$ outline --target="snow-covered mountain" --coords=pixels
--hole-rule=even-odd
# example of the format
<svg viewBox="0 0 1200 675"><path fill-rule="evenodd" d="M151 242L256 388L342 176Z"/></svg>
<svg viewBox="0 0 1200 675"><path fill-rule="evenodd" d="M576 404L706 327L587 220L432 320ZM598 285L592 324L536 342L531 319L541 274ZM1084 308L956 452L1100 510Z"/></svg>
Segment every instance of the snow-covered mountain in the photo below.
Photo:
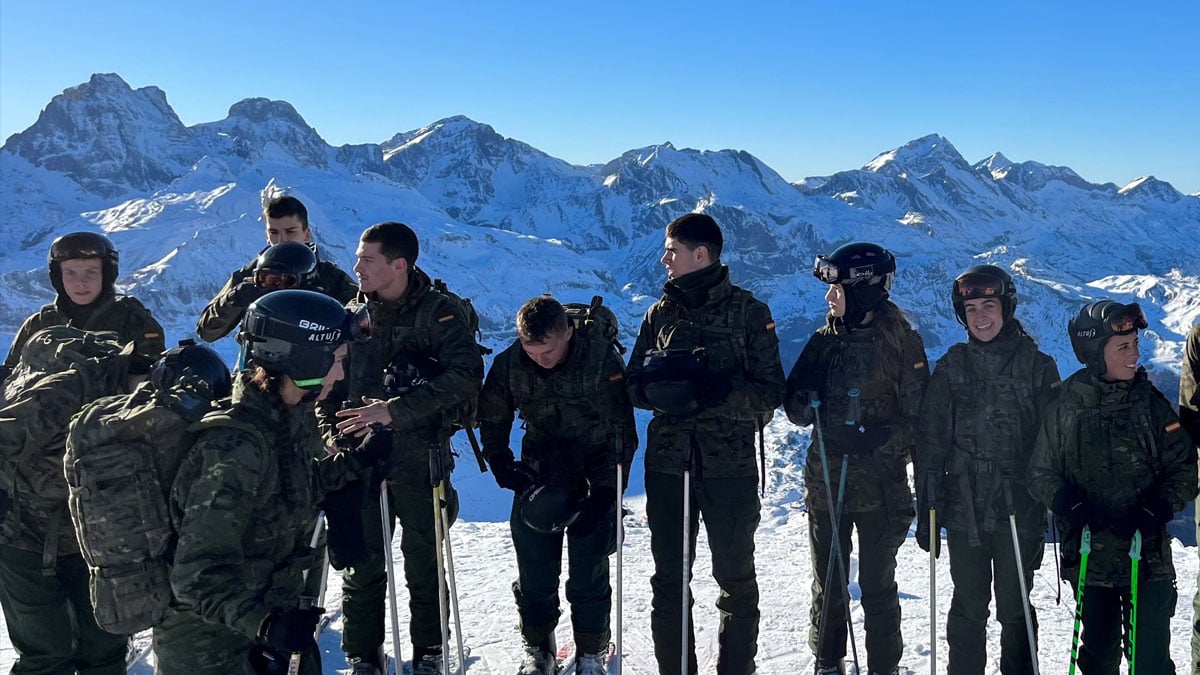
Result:
<svg viewBox="0 0 1200 675"><path fill-rule="evenodd" d="M122 251L122 287L144 299L176 339L188 336L200 309L229 275L261 248L260 196L265 187L288 189L306 202L323 254L349 268L357 235L374 221L401 220L414 225L424 240L421 264L479 306L487 339L499 345L511 338L512 314L523 300L542 291L583 301L598 292L617 310L628 337L664 281L659 256L663 225L683 213L702 209L723 224L727 239L725 258L738 281L754 290L774 307L788 363L821 319L824 287L810 276L812 257L851 240L874 240L894 250L901 264L894 299L913 314L933 358L964 336L947 303L948 281L965 266L987 260L1012 270L1019 283L1024 321L1067 373L1076 369L1062 326L1083 300L1105 296L1143 302L1151 321L1146 358L1162 388L1172 392L1182 335L1200 316L1200 200L1149 176L1123 186L1089 183L1069 168L1011 161L998 152L973 165L939 134L925 136L879 155L860 168L791 184L746 151L678 149L669 142L625 152L604 165L573 166L468 118L453 116L378 143L331 147L287 102L253 98L234 103L223 120L184 127L157 87L133 90L118 75L100 75L55 97L32 127L9 138L0 150L0 272L7 298L0 308L0 331L11 334L23 318L51 296L44 270L46 247L55 236L74 229L103 230Z"/></svg>

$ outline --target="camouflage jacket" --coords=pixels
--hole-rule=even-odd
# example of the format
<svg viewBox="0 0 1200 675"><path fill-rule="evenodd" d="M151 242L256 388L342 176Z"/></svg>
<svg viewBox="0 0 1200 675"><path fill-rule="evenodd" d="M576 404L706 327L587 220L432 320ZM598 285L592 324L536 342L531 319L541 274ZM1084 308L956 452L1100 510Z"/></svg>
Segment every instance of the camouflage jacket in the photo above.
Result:
<svg viewBox="0 0 1200 675"><path fill-rule="evenodd" d="M88 306L86 316L73 318L65 302L58 300L43 307L36 313L28 317L17 332L4 363L4 372L11 372L19 362L21 349L27 339L41 329L52 326L69 325L85 330L98 332L105 331L117 333L122 341L134 341L136 352L149 363L156 361L165 349L164 331L162 327L152 316L142 303L132 296L121 295L109 296L95 300L94 307Z"/></svg>
<svg viewBox="0 0 1200 675"><path fill-rule="evenodd" d="M699 466L692 467L694 474L720 478L756 476L758 472L755 447L756 433L783 400L784 380L775 326L769 307L729 281L728 268L721 266L716 283L709 288L702 304L692 307L685 293L671 281L664 286L664 296L647 310L628 364L631 398L635 406L652 410L649 402L640 397L635 384L649 350L704 348L710 370L730 375L733 390L723 402L692 417L674 417L656 411L648 427L645 470L682 476L685 456L690 452L690 439L694 436L700 451Z"/></svg>
<svg viewBox="0 0 1200 675"><path fill-rule="evenodd" d="M302 572L316 559L309 545L317 517L316 503L329 491L342 487L355 478L353 467L340 456L314 460L322 444L309 406L288 406L275 394L265 393L237 378L231 408L213 414L231 417L239 426L215 425L200 431L193 446L184 459L170 489L169 506L172 525L177 536L170 579L177 611L196 613L206 621L222 624L252 639L270 610L297 607L304 585Z"/></svg>
<svg viewBox="0 0 1200 675"><path fill-rule="evenodd" d="M1111 518L1126 515L1156 495L1164 496L1176 512L1197 495L1196 453L1168 400L1151 384L1142 368L1131 382L1103 382L1083 368L1064 381L1061 396L1045 410L1030 468L1030 491L1048 507L1059 489L1069 483L1076 485L1089 504ZM1130 578L1129 539L1104 529L1092 532L1092 551L1088 563L1086 584L1100 586L1129 586ZM1175 579L1169 539L1164 528L1153 534L1143 533L1142 574L1145 579ZM1080 532L1071 530L1063 518L1055 518L1062 535L1062 578L1074 580L1078 576Z"/></svg>
<svg viewBox="0 0 1200 675"><path fill-rule="evenodd" d="M372 337L367 343L351 343L345 365L346 377L335 385L329 396L317 406L326 440L331 444L335 434L336 412L344 402L356 406L363 396L387 400L393 428L400 432L395 435L395 463L391 478L416 485L428 485L431 446L444 444L447 437L446 421L441 412L459 403L476 400L482 382L484 367L477 343L450 300L433 289L429 277L416 267L409 277L409 288L404 298L393 303L360 294L357 299L368 303L372 319ZM437 362L440 372L419 387L400 397L388 397L383 388L384 368L400 353L431 358Z"/></svg>
<svg viewBox="0 0 1200 675"><path fill-rule="evenodd" d="M1200 323L1192 328L1187 337L1184 353L1184 358L1181 371L1179 401L1179 414L1181 422L1195 445L1200 445L1200 383L1200 334Z"/></svg>
<svg viewBox="0 0 1200 675"><path fill-rule="evenodd" d="M209 304L203 309L196 326L197 335L206 342L213 342L226 336L238 326L247 308L235 300L235 290L246 278L253 278L257 258L245 266L233 272L227 282ZM357 285L352 278L332 262L319 259L317 269L317 285L308 289L325 294L344 304L354 299L358 291Z"/></svg>
<svg viewBox="0 0 1200 675"><path fill-rule="evenodd" d="M850 331L829 317L826 325L814 332L789 373L785 410L791 422L803 426L814 424L819 414L822 430L853 420L864 426L888 425L891 429L890 437L884 446L868 456L853 456L848 469L844 506L846 512L884 511L899 516L912 517L912 500L906 465L914 453L921 398L930 375L923 343L919 334L907 326L902 329L901 354L895 364L880 363L880 332L876 323ZM810 510L829 511L820 451L813 443L808 450L805 469L806 505ZM834 501L844 456L835 448L828 448L828 470ZM816 391L821 404L818 410L811 407L809 391ZM849 392L859 390L856 412Z"/></svg>
<svg viewBox="0 0 1200 675"><path fill-rule="evenodd" d="M44 567L53 569L55 558L80 553L68 508L68 490L63 463L69 421L82 406L100 397L129 391L129 367L134 355L125 352L86 372L72 369L46 376L19 393L0 410L0 485L11 494L12 508L0 517L0 542L23 550L42 553Z"/></svg>
<svg viewBox="0 0 1200 675"><path fill-rule="evenodd" d="M915 459L919 503L927 509L930 495L926 494L926 473L934 477L939 523L950 529L967 532L972 545L978 545L980 533L1009 528L1005 484L1009 485L1019 529L1031 533L1043 533L1046 528L1045 507L1028 492L1027 469L1041 421L1042 410L1057 396L1062 384L1054 359L1039 351L1034 340L1026 334L1015 319L1010 319L999 336L985 344L972 339L952 346L937 363L924 396L918 428L920 441Z"/></svg>
<svg viewBox="0 0 1200 675"><path fill-rule="evenodd" d="M561 466L564 461L585 475L593 485L615 486L615 465L619 460L628 467L638 443L632 405L626 389L624 364L607 339L584 335L578 330L571 339L567 361L553 369L543 369L526 356L519 339L495 357L481 392L478 414L483 452L490 458L495 453L507 450L515 412L519 414L524 432L521 459L536 471Z"/></svg>

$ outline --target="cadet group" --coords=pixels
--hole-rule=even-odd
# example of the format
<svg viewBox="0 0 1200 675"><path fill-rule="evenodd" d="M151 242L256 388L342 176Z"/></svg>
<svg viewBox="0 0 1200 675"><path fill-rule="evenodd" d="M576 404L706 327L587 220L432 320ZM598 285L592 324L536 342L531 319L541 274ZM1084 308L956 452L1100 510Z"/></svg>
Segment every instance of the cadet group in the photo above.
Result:
<svg viewBox="0 0 1200 675"><path fill-rule="evenodd" d="M1078 610L1069 668L1088 674L1115 674L1123 658L1141 675L1177 672L1168 654L1177 578L1166 524L1197 495L1196 443L1200 441L1200 326L1188 335L1178 413L1139 367L1139 331L1148 327L1139 305L1101 300L1084 305L1066 327L1081 368L1065 380L1018 320L1019 293L1009 273L993 265L973 265L945 285L965 337L930 368L921 338L890 297L897 266L893 254L874 243L849 243L815 259L813 275L827 286L828 313L785 378L771 309L729 278L720 226L706 214L688 213L667 225L661 259L667 278L661 298L648 309L626 360L612 313L600 303L566 306L548 295L531 298L515 313L516 341L495 356L486 377L474 309L418 266L419 238L402 222L376 223L360 235L353 279L317 253L303 203L283 195L264 207L268 248L232 276L198 319L196 334L209 343L236 331L240 361L232 376L212 349L186 341L167 351L162 328L136 298L115 293L119 255L104 236L83 231L62 236L51 245L48 270L57 298L23 323L4 364L5 389L0 410L0 601L17 657L12 674L125 673L129 638L103 619L141 605L135 593L114 600L89 552L82 509L96 498L63 479L70 415L72 452L87 452L86 414L99 387L79 369L57 396L26 394L40 345L55 343L65 326L108 335L125 348L102 365L122 368L113 389L119 407L144 391L204 391L205 413L163 487L171 542L152 638L159 674L320 673L317 627L328 564L342 570L343 649L355 675L384 673L387 594L396 595L389 541L398 521L414 675L448 672L450 651L443 540L458 511L449 436L478 428L477 459L513 497L510 525L517 566L513 587L524 651L518 675L554 675L563 538L576 674L614 673L610 557L618 548L618 513L639 443L633 408L653 410L644 445L646 512L654 564L650 626L659 673L698 673L688 585L700 522L706 527L719 614L717 674L771 673L755 664L760 616L753 542L760 518L763 427L781 405L791 423L814 429L804 468L812 576L809 645L818 675L904 673L896 558L916 518L917 541L935 566L944 538L954 590L944 627L949 673L1038 673L1037 618L1028 593L1044 553L1049 509ZM860 663L853 637L848 574L852 530L856 531L865 652ZM1001 653L988 655L986 635L993 590ZM515 416L521 420L520 452L509 447ZM1068 653L1068 645L1041 645L1040 655ZM1193 671L1200 672L1200 637L1193 637Z"/></svg>

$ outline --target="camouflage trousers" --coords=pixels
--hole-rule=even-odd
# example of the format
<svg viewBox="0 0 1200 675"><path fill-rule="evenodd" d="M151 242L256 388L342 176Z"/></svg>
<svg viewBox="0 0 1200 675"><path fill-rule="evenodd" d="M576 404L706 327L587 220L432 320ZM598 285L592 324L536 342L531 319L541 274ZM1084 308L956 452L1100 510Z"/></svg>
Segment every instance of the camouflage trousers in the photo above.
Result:
<svg viewBox="0 0 1200 675"><path fill-rule="evenodd" d="M441 645L442 629L439 625L439 606L432 490L426 482L408 483L389 482L388 496L392 533L398 520L400 526L404 576L409 594L409 627L412 645L418 649ZM378 498L370 499L363 515L364 541L370 556L366 562L343 573L343 601L344 625L342 647L348 658L361 657L373 660L384 640L387 585L385 552ZM451 523L458 517L458 493L451 487L447 488L446 497Z"/></svg>
<svg viewBox="0 0 1200 675"><path fill-rule="evenodd" d="M1200 673L1200 586L1198 588L1193 601L1193 632L1191 640L1191 647L1192 669L1192 673ZM1200 499L1197 499L1195 505L1195 515L1197 542L1200 543Z"/></svg>
<svg viewBox="0 0 1200 675"><path fill-rule="evenodd" d="M844 513L839 521L840 531L834 534L828 510L809 511L809 534L813 571L809 645L815 655L824 661L837 661L846 655L848 630L847 625L848 610L843 591L847 584L846 575L835 568L830 588L823 587L829 571L831 547L836 543L840 548L842 562L850 561L852 527L857 532L859 551L858 581L860 586L868 667L869 672L890 673L898 664L902 654L901 611L895 574L897 552L907 536L910 520L897 514L880 511ZM829 593L826 615L820 612Z"/></svg>
<svg viewBox="0 0 1200 675"><path fill-rule="evenodd" d="M950 569L954 587L945 633L949 650L948 672L957 675L984 674L987 659L986 636L992 592L988 582L994 577L996 617L1001 626L1001 647L999 670L1003 675L1021 675L1033 672L1023 606L1028 600L1028 595L1022 595L1011 531L1007 528L988 532L980 531L981 546L971 546L966 531L950 529L946 535ZM1034 573L1040 566L1044 551L1044 535L1040 532L1018 533L1022 557L1021 564L1027 584L1026 593L1033 587ZM1036 641L1037 629L1036 612L1031 605L1030 611Z"/></svg>
<svg viewBox="0 0 1200 675"><path fill-rule="evenodd" d="M1082 675L1117 673L1128 647L1127 629L1131 610L1131 587L1112 587L1084 586L1082 629L1077 667ZM1174 580L1160 579L1139 583L1138 600L1137 651L1136 673L1175 674L1175 666L1170 657L1169 643L1171 638L1170 621L1175 611L1177 593ZM1078 580L1071 580L1072 589L1076 586Z"/></svg>
<svg viewBox="0 0 1200 675"><path fill-rule="evenodd" d="M615 502L606 512L602 520L592 531L582 535L574 533L570 527L565 533L539 533L525 524L518 513L518 498L514 498L510 524L518 570L518 579L512 586L517 603L523 640L527 645L542 645L550 639L560 617L559 600L559 582L562 568L563 540L567 541L568 577L566 584L566 597L571 607L572 626L577 650L582 653L598 653L608 646L611 635L609 623L612 597L609 575L609 557L616 548Z"/></svg>
<svg viewBox="0 0 1200 675"><path fill-rule="evenodd" d="M287 656L276 656L262 651L253 640L241 633L225 626L204 621L199 615L185 612L174 612L153 629L153 647L157 664L156 675L270 675L287 672ZM322 675L320 652L314 648L302 655L300 662L300 675ZM251 649L257 650L256 667L251 666Z"/></svg>
<svg viewBox="0 0 1200 675"><path fill-rule="evenodd" d="M11 640L19 656L10 673L16 675L124 675L127 637L104 632L94 621L88 584L88 568L82 557L78 554L57 557L53 575L44 575L41 554L0 545L0 601Z"/></svg>
<svg viewBox="0 0 1200 675"><path fill-rule="evenodd" d="M702 518L709 540L713 575L721 589L716 604L719 616L717 675L745 675L755 671L759 617L759 594L754 561L754 538L760 519L756 477L732 478L709 478L692 483L688 515L683 512L683 476L647 471L645 475L647 514L655 572L651 579L652 594L651 629L659 672L681 673L683 572L683 523L686 516L689 523L689 561L695 561L699 522ZM689 673L697 673L693 619L689 621Z"/></svg>

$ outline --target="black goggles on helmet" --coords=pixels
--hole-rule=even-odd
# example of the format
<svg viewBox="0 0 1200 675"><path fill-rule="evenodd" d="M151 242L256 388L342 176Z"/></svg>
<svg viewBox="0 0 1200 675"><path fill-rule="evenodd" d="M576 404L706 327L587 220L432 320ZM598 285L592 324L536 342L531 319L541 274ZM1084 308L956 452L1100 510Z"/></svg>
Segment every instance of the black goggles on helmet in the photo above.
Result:
<svg viewBox="0 0 1200 675"><path fill-rule="evenodd" d="M1113 304L1109 306L1102 319L1111 332L1115 335L1123 335L1130 334L1148 327L1148 323L1145 314L1137 303L1133 303L1126 305Z"/></svg>
<svg viewBox="0 0 1200 675"><path fill-rule="evenodd" d="M813 275L824 283L831 284L838 283L841 269L824 255L819 255L814 259Z"/></svg>
<svg viewBox="0 0 1200 675"><path fill-rule="evenodd" d="M1000 298L1004 293L1004 281L990 274L976 273L961 276L955 280L953 288L953 297L958 301L991 298Z"/></svg>
<svg viewBox="0 0 1200 675"><path fill-rule="evenodd" d="M363 303L352 302L346 306L347 316L347 333L352 342L365 342L370 339L372 330L371 316L367 304Z"/></svg>
<svg viewBox="0 0 1200 675"><path fill-rule="evenodd" d="M254 271L254 284L257 286L274 290L295 289L300 288L302 284L302 280L300 276L294 274L267 269L260 269Z"/></svg>

